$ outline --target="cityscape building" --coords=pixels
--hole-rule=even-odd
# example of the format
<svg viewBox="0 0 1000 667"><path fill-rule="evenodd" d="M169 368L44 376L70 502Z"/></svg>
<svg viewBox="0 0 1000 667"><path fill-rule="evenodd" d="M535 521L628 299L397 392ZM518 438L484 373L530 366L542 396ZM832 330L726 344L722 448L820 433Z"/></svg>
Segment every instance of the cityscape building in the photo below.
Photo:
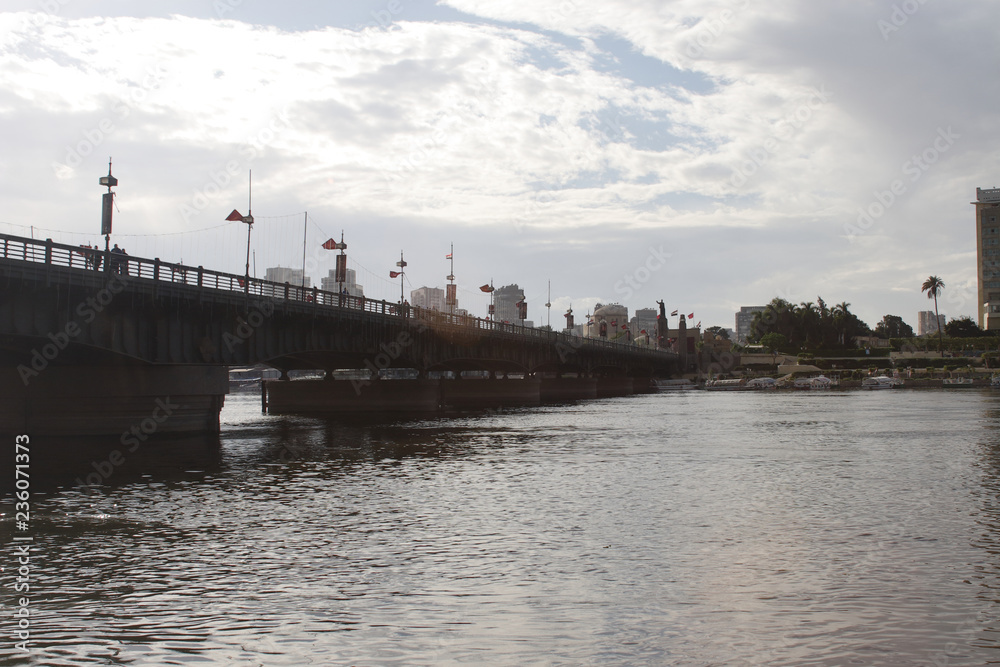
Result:
<svg viewBox="0 0 1000 667"><path fill-rule="evenodd" d="M977 188L975 205L976 219L978 295L978 323L981 328L988 330L1000 329L1000 188L985 189Z"/></svg>
<svg viewBox="0 0 1000 667"><path fill-rule="evenodd" d="M933 334L937 334L939 330L938 325L943 330L946 320L946 315L942 313L939 317L938 324L935 323L935 315L934 311L918 311L918 327L917 336L923 336Z"/></svg>
<svg viewBox="0 0 1000 667"><path fill-rule="evenodd" d="M364 297L363 286L356 284L356 270L348 268L346 270L346 279L343 286L348 295L356 297ZM340 288L340 286L336 279L336 271L331 269L327 275L321 279L321 290L337 293Z"/></svg>
<svg viewBox="0 0 1000 667"><path fill-rule="evenodd" d="M516 283L500 287L495 289L493 293L496 313L495 314L495 320L501 322L506 322L518 324L521 322L518 311L517 304L524 299L524 292Z"/></svg>
<svg viewBox="0 0 1000 667"><path fill-rule="evenodd" d="M736 313L735 320L735 342L742 345L746 344L748 336L751 332L751 327L756 314L765 310L766 306L744 306Z"/></svg>
<svg viewBox="0 0 1000 667"><path fill-rule="evenodd" d="M440 288L423 287L412 290L410 294L410 305L431 310L446 311L445 300L445 290Z"/></svg>
<svg viewBox="0 0 1000 667"><path fill-rule="evenodd" d="M305 277L303 282L303 270L278 266L265 269L265 280L278 283L287 283L293 286L304 287L312 287L309 275Z"/></svg>

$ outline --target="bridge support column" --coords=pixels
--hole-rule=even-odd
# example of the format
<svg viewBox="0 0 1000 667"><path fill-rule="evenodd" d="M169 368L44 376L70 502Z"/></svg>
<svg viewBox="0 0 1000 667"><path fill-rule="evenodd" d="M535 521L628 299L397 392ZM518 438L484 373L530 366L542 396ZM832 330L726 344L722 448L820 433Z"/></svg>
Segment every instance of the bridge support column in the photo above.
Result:
<svg viewBox="0 0 1000 667"><path fill-rule="evenodd" d="M540 393L541 402L559 402L592 399L597 398L597 379L580 377L555 377L551 378L541 378Z"/></svg>
<svg viewBox="0 0 1000 667"><path fill-rule="evenodd" d="M30 379L26 387L16 369L0 368L0 432L36 435L113 435L145 438L155 433L200 434L219 432L219 414L229 387L227 366L201 365L140 366L51 366Z"/></svg>
<svg viewBox="0 0 1000 667"><path fill-rule="evenodd" d="M441 385L442 403L448 407L463 409L493 408L540 405L540 382L539 378L507 379L484 378L480 379L465 378L459 381L442 380Z"/></svg>
<svg viewBox="0 0 1000 667"><path fill-rule="evenodd" d="M597 379L597 397L600 398L626 396L631 396L634 392L634 385L633 378L629 377L614 376L608 377L601 377Z"/></svg>

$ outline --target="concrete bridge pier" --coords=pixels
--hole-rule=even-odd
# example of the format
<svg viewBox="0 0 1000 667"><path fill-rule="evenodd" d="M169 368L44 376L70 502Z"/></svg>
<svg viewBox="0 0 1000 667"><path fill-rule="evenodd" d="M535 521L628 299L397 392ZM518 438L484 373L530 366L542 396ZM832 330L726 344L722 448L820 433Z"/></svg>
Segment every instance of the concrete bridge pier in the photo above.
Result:
<svg viewBox="0 0 1000 667"><path fill-rule="evenodd" d="M540 394L541 381L535 377L497 379L491 378L466 378L441 381L441 399L444 406L458 409L497 408L540 405Z"/></svg>
<svg viewBox="0 0 1000 667"><path fill-rule="evenodd" d="M0 368L0 432L45 436L117 435L123 442L142 442L155 433L189 434L219 432L219 414L229 388L228 367L213 365L108 365L104 366L50 366L26 378L15 368Z"/></svg>
<svg viewBox="0 0 1000 667"><path fill-rule="evenodd" d="M262 386L262 402L269 414L313 413L318 414L395 413L436 413L440 408L439 380L431 379L398 380L390 379L360 379L350 380L320 379L316 380L274 380L264 382Z"/></svg>
<svg viewBox="0 0 1000 667"><path fill-rule="evenodd" d="M597 378L597 398L628 396L635 394L634 378L625 376L606 376Z"/></svg>
<svg viewBox="0 0 1000 667"><path fill-rule="evenodd" d="M591 377L542 377L540 387L540 397L542 402L564 402L593 399L597 398L598 379Z"/></svg>

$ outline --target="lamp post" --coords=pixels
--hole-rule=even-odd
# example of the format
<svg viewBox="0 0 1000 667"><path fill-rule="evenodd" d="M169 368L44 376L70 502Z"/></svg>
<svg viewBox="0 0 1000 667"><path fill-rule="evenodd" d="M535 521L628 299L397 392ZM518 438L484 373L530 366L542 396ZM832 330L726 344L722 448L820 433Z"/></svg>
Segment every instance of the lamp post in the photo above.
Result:
<svg viewBox="0 0 1000 667"><path fill-rule="evenodd" d="M249 177L248 215L242 217L241 221L247 225L248 233L245 279L245 291L249 294L249 282L250 252L251 232L254 219L252 215L252 170L249 171Z"/></svg>
<svg viewBox="0 0 1000 667"><path fill-rule="evenodd" d="M405 299L404 298L404 284L405 268L408 264L404 261L402 249L401 252L400 261L395 264L400 268L399 276L401 283L401 290L400 307L402 311Z"/></svg>
<svg viewBox="0 0 1000 667"><path fill-rule="evenodd" d="M109 170L107 176L100 177L99 184L108 188L108 192L103 195L102 208L102 221L101 234L105 236L106 246L105 250L108 254L110 247L110 235L112 231L112 218L114 193L112 192L111 188L118 185L118 179L112 176L112 162L109 156Z"/></svg>

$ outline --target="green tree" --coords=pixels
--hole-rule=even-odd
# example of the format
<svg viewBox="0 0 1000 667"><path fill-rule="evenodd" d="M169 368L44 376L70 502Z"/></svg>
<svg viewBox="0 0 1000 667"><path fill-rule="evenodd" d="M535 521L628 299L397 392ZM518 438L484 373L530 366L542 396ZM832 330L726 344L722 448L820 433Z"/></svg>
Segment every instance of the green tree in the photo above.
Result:
<svg viewBox="0 0 1000 667"><path fill-rule="evenodd" d="M938 296L945 286L944 282L939 277L931 275L925 280L920 290L927 293L928 298L933 298L935 307L935 321L937 325L939 336L939 352L943 353L943 329L940 325L940 317L938 311Z"/></svg>
<svg viewBox="0 0 1000 667"><path fill-rule="evenodd" d="M950 337L961 338L982 337L990 334L983 330L969 316L964 316L960 318L954 318L945 325L945 331Z"/></svg>
<svg viewBox="0 0 1000 667"><path fill-rule="evenodd" d="M728 330L720 326L707 327L706 331L718 336L726 340L730 340Z"/></svg>
<svg viewBox="0 0 1000 667"><path fill-rule="evenodd" d="M761 336L760 343L766 350L772 354L773 359L776 358L776 353L788 347L788 339L781 333L772 332Z"/></svg>
<svg viewBox="0 0 1000 667"><path fill-rule="evenodd" d="M911 326L905 323L901 317L887 314L883 318L876 326L874 332L879 338L911 338L915 335Z"/></svg>

